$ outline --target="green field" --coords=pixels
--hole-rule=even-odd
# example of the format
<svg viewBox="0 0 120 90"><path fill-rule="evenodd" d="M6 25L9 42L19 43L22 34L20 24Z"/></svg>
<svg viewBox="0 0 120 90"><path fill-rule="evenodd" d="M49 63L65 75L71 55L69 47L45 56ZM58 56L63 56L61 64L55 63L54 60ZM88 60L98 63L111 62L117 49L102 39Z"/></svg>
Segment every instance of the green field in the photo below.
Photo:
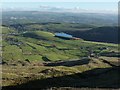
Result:
<svg viewBox="0 0 120 90"><path fill-rule="evenodd" d="M116 44L106 43L96 42L86 41L82 39L78 40L68 40L56 37L55 38L54 32L43 31L39 30L28 30L21 32L17 32L16 29L8 27L2 26L2 33L3 37L2 44L3 72L3 86L5 87L9 86L24 87L29 87L36 88L34 87L42 88L46 87L48 88L53 87L80 87L87 88L85 87L94 88L99 88L101 87L116 88L120 86L115 86L117 82L118 77L117 79L116 67L120 65L117 64L119 55L118 49L118 45ZM39 84L40 82L41 85L43 81L43 87ZM36 27L38 26L34 25L30 27ZM42 29L42 26L37 27ZM49 64L53 65L54 66L49 66ZM112 80L108 79L112 77ZM49 85L49 82L53 82ZM95 84L91 84L92 81ZM61 84L62 81L63 85L63 86ZM62 61L62 64L58 64L61 63ZM93 76L96 75L98 76Z"/></svg>
<svg viewBox="0 0 120 90"><path fill-rule="evenodd" d="M93 42L81 40L67 40L58 38L54 36L54 33L52 33L44 31L29 31L21 33L14 32L16 31L7 27L3 27L2 33L4 34L3 37L3 59L4 61L9 60L17 61L22 60L29 59L27 60L33 61L31 60L44 61L42 58L42 57L46 57L49 61L66 60L71 59L78 59L83 57L87 57L89 53L99 54L103 52L118 52L117 49L117 45L115 44L109 44Z"/></svg>

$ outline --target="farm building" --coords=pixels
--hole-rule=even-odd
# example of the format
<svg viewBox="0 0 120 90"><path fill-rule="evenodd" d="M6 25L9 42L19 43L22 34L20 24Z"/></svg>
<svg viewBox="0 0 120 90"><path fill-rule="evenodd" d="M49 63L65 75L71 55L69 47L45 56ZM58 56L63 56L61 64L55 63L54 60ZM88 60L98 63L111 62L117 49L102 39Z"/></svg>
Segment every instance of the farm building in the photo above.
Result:
<svg viewBox="0 0 120 90"><path fill-rule="evenodd" d="M73 39L78 40L80 38L72 37L74 36L61 32L63 33L55 33L55 37L58 37L66 39Z"/></svg>

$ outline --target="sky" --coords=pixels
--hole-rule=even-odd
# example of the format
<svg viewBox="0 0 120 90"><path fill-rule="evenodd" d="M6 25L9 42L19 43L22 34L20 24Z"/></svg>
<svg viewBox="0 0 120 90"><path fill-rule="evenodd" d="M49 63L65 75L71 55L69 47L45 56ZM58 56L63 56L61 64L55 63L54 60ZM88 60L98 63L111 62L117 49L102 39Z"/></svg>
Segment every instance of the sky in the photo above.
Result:
<svg viewBox="0 0 120 90"><path fill-rule="evenodd" d="M0 1L5 2L118 2L120 0L0 0Z"/></svg>
<svg viewBox="0 0 120 90"><path fill-rule="evenodd" d="M41 5L42 6L53 7L65 8L69 8L67 9L72 8L77 8L91 10L106 10L113 11L117 11L118 7L118 0L109 0L109 2L106 0L94 0L96 1L92 0L81 0L83 1L79 0L66 0L66 2L64 2L65 0L64 1L60 0L62 1L58 0L48 0L50 1L46 0L41 1L43 0L29 0L29 3L28 0L4 0L2 4L2 8L9 8L7 9L12 8L17 8L15 9L20 8L28 8L32 10L33 9L39 9Z"/></svg>

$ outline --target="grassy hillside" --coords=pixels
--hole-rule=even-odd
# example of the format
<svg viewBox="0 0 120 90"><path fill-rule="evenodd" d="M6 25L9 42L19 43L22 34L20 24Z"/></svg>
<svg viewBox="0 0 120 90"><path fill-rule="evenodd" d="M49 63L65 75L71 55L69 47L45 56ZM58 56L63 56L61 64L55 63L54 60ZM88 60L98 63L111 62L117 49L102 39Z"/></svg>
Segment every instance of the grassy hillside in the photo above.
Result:
<svg viewBox="0 0 120 90"><path fill-rule="evenodd" d="M103 26L101 27L100 25L100 27L96 25L87 24L73 23L64 23L66 22L60 23L55 22L49 23L50 22L46 23L29 23L25 24L23 23L19 24L15 23L17 24L6 25L6 26L14 28L19 32L30 31L44 31L53 32L51 33L56 32L63 32L73 35L73 36L81 38L85 40L95 41L100 42L115 43L119 43L118 36L119 38L118 33L118 27L116 26Z"/></svg>
<svg viewBox="0 0 120 90"><path fill-rule="evenodd" d="M52 8L52 12L42 11L8 11L2 12L2 24L0 27L3 31L0 31L0 35L2 36L2 40L0 40L0 56L2 59L0 66L2 66L2 82L0 82L2 89L16 89L20 88L21 89L25 88L30 89L51 90L115 90L113 89L120 90L120 81L119 74L120 68L119 57L120 57L118 36L117 15L110 14L96 13L72 13L71 9L67 10L71 12L60 12L57 8L55 13ZM71 35L77 39L77 40L62 38L56 37L54 33L59 33L61 32L66 33Z"/></svg>
<svg viewBox="0 0 120 90"><path fill-rule="evenodd" d="M47 61L45 60L52 61L63 60L74 59L78 59L80 58L90 56L88 55L92 53L98 55L96 54L102 55L102 53L107 52L105 53L116 52L117 54L117 45L113 44L111 46L108 44L92 43L91 41L90 43L83 40L82 39L78 40L67 40L55 37L54 34L55 33L52 33L44 31L28 31L17 33L16 30L12 29L8 27L4 27L3 30L3 60L6 61L10 61L10 60L14 61L25 60L27 59L31 61L33 60L42 61Z"/></svg>
<svg viewBox="0 0 120 90"><path fill-rule="evenodd" d="M76 72L81 70L75 69L74 70L74 66L71 70L70 68L68 69L61 67L51 68L47 69L47 67L45 70L41 70L42 67L38 68L34 68L31 74L27 76L24 76L24 78L20 75L19 79L18 76L16 74L12 74L10 73L12 78L7 77L9 78L8 79L12 80L13 85L11 86L4 87L4 89L8 89L9 88L13 89L18 88L28 88L28 87L32 89L36 89L38 88L42 90L50 90L50 88L54 87L53 90L65 90L63 89L72 90L91 90L91 89L98 90L111 90L116 89L114 90L119 90L120 85L119 84L120 82L118 76L119 78L119 73L118 75L117 70L119 70L119 67L110 68L97 68L87 71L83 71L82 73L78 72L79 73L74 73L76 70ZM10 82L6 83L9 85L12 83ZM39 70L39 72L36 72L35 69ZM28 72L27 72L26 75L30 73ZM19 85L20 81L22 84ZM12 69L12 72L15 72L15 70L13 71ZM29 69L27 68L26 68L27 70ZM33 79L36 78L36 80ZM23 72L23 67L22 70ZM17 77L15 78L12 77ZM16 84L17 82L17 86ZM37 74L34 74L35 73ZM111 78L113 79L110 79ZM85 89L82 89L83 88Z"/></svg>
<svg viewBox="0 0 120 90"><path fill-rule="evenodd" d="M120 54L119 55L118 49L118 45L116 44L105 43L86 41L82 39L78 40L68 40L60 38L54 36L54 33L46 31L36 30L28 30L19 32L14 28L2 26L2 36L3 34L2 46L3 56L2 54L3 62L2 61L3 69L3 78L2 76L3 82L3 88L14 88L19 87L24 88L22 87L40 88L42 89L56 87L65 88L63 87L80 88L119 88L120 86L118 83L118 76L117 69L119 69L118 58ZM108 79L111 78L113 79Z"/></svg>

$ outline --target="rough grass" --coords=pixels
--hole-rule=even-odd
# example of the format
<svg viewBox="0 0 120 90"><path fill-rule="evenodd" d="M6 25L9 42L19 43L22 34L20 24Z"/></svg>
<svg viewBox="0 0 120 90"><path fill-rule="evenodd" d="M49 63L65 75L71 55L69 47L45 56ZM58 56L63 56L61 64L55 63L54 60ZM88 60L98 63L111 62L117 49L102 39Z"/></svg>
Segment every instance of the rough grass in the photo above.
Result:
<svg viewBox="0 0 120 90"><path fill-rule="evenodd" d="M11 67L10 65L8 69L8 66L3 66L3 85L3 86L21 85L19 87L23 84L22 88L23 87L27 87L38 88L42 87L41 84L42 82L43 88L44 88L50 85L52 87L57 87L58 84L59 86L60 87L85 87L83 88L87 87L92 88L92 87L97 88L103 87L103 88L107 87L109 88L114 87L112 88L119 87L116 85L120 84L118 82L118 76L119 78L117 71L116 73L116 69L110 69L111 67L98 68L98 67L90 68L88 64L88 66L86 66L82 65L84 66L71 67L67 67L63 66L55 67L36 66L20 67ZM26 83L25 85L27 86L24 86L24 82L25 83ZM32 85L34 86L29 86L30 85ZM108 79L111 78L113 79ZM19 69L19 73L18 71ZM50 82L52 83L49 83Z"/></svg>
<svg viewBox="0 0 120 90"><path fill-rule="evenodd" d="M3 86L8 86L24 83L27 81L25 80L29 81L34 80L38 80L50 78L55 77L59 77L67 75L70 75L78 73L82 73L86 71L92 70L97 68L106 69L104 68L108 68L112 67L110 65L105 63L100 60L98 60L95 58L91 58L90 62L87 64L80 65L70 66L72 67L64 66L46 66L42 65L42 61L41 63L38 61L34 61L36 60L29 62L31 63L24 65L26 66L16 65L18 66L7 65L3 65L3 78L2 76L3 80ZM100 72L96 70L96 73L100 73ZM77 77L79 77L78 75Z"/></svg>

